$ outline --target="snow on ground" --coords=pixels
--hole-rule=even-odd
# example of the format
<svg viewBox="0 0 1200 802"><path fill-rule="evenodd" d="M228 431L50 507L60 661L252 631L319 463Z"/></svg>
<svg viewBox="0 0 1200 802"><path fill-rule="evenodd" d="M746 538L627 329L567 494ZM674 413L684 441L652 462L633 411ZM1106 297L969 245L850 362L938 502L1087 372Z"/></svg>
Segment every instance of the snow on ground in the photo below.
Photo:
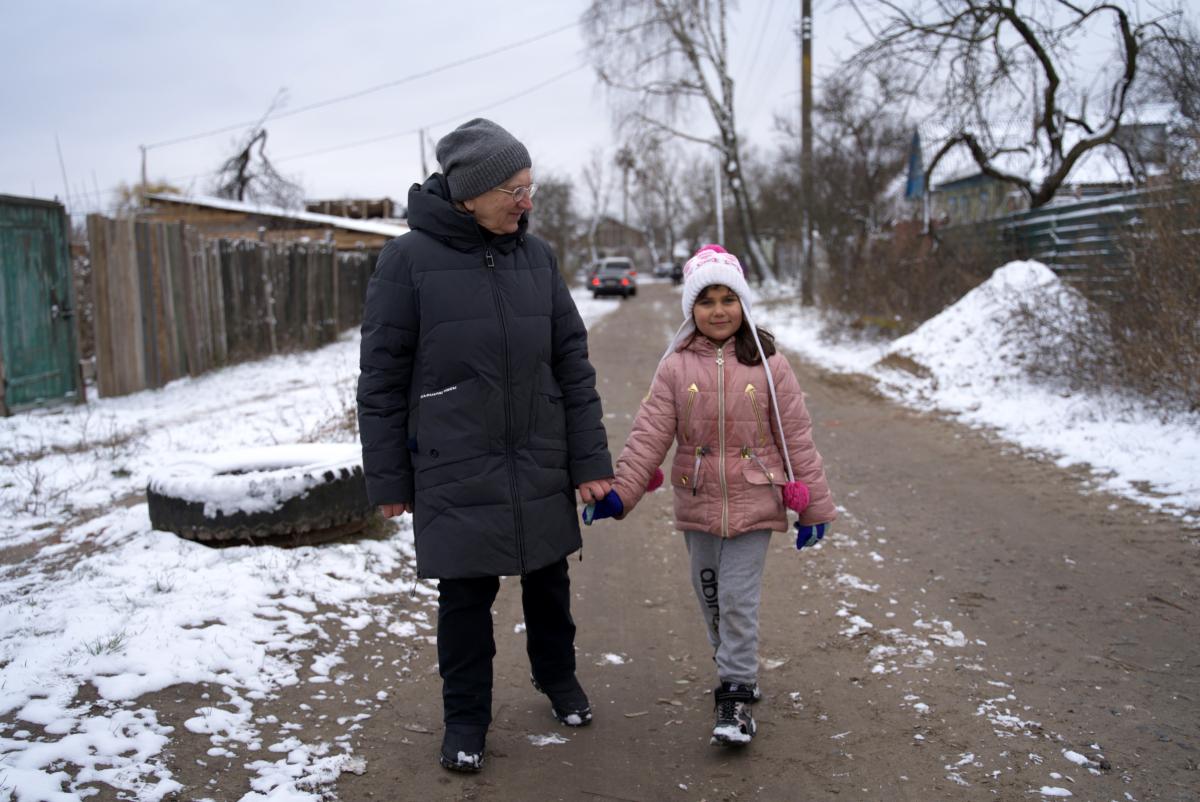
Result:
<svg viewBox="0 0 1200 802"><path fill-rule="evenodd" d="M768 305L759 315L759 323L773 331L783 345L830 369L873 376L884 394L912 407L945 412L972 426L988 429L1021 447L1052 456L1060 466L1088 465L1098 487L1182 518L1189 525L1200 524L1200 415L1177 415L1165 423L1157 412L1130 399L1076 392L1030 380L1023 367L1031 345L1012 335L1021 308L1051 316L1071 307L1070 293L1052 271L1037 262L1013 262L997 270L991 278L910 334L887 344L833 343L821 338L822 322L816 311L779 303Z"/></svg>
<svg viewBox="0 0 1200 802"><path fill-rule="evenodd" d="M340 772L364 770L349 741L357 722L387 699L359 700L365 711L337 721L346 731L329 742L306 743L301 725L285 722L282 741L266 735L271 716L255 715L255 704L299 683L342 683L340 651L359 644L359 633L371 624L395 638L426 638L432 633L431 614L386 604L394 594L416 592L429 603L436 591L414 578L412 532L406 517L391 536L296 548L234 546L216 550L151 528L142 494L149 478L186 455L300 442L354 442L346 413L353 408L358 352L358 332L317 351L279 356L175 382L162 389L0 419L0 548L10 555L0 569L0 799L77 800L92 793L84 784L103 782L140 800L161 800L180 789L162 755L173 734L138 697L177 684L204 684L220 690L183 725L210 738L212 758L238 758L257 775L244 801L314 802ZM580 312L589 324L617 307L576 292ZM76 701L77 693L90 683L101 698L94 704Z"/></svg>

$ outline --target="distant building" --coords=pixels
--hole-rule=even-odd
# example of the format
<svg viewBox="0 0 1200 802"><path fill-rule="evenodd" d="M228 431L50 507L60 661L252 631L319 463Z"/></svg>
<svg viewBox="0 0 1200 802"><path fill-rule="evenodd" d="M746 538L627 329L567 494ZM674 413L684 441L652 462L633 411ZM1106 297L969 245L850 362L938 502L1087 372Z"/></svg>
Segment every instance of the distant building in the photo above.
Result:
<svg viewBox="0 0 1200 802"><path fill-rule="evenodd" d="M639 229L629 226L610 216L602 216L598 223L595 232L595 247L599 256L623 256L631 258L638 270L648 270L652 267L649 263L650 257L645 233Z"/></svg>
<svg viewBox="0 0 1200 802"><path fill-rule="evenodd" d="M378 199L357 199L311 200L305 201L305 210L308 212L362 220L376 220L395 221L404 217L404 210L396 204L393 199L387 197Z"/></svg>
<svg viewBox="0 0 1200 802"><path fill-rule="evenodd" d="M969 223L1015 213L1025 208L1026 197L1013 185L983 173L965 144L954 145L938 161L926 187L925 169L950 136L950 130L937 123L926 123L915 129L910 143L904 199L923 204L923 213L929 220L951 225ZM1075 165L1050 204L1064 203L1123 190L1154 181L1155 177L1164 173L1168 157L1167 136L1167 116L1158 108L1140 109L1138 119L1123 124L1114 138L1125 149L1112 145L1100 146L1086 153ZM1011 140L1011 152L998 160L999 166L1010 173L1029 176L1037 183L1043 169L1028 151L1028 135L1015 133L1013 124L1004 139Z"/></svg>
<svg viewBox="0 0 1200 802"><path fill-rule="evenodd" d="M147 193L148 210L142 212L156 219L184 222L196 228L205 236L216 237L260 239L267 241L290 241L301 240L332 241L338 249L356 249L379 250L387 240L407 232L409 227L401 222L363 219L276 207L206 196L188 196L160 193Z"/></svg>

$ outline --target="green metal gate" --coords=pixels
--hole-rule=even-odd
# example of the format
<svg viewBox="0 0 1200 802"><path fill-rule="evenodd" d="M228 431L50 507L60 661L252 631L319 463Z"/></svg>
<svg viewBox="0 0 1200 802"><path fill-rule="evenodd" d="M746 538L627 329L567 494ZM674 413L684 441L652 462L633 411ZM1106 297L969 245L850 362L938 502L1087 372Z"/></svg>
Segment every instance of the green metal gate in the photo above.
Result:
<svg viewBox="0 0 1200 802"><path fill-rule="evenodd" d="M71 268L66 217L63 206L57 202L0 195L0 372L0 415L39 405L81 400L80 392Z"/></svg>

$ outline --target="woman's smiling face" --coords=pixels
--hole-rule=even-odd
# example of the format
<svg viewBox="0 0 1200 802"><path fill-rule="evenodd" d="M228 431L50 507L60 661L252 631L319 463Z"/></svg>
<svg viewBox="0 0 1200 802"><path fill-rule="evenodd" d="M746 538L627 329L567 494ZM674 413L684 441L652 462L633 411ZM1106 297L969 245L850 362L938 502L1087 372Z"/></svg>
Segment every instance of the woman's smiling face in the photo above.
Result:
<svg viewBox="0 0 1200 802"><path fill-rule="evenodd" d="M734 291L723 285L709 285L698 296L693 308L693 315L698 331L714 342L721 343L733 336L741 326L743 317L742 309L739 298Z"/></svg>
<svg viewBox="0 0 1200 802"><path fill-rule="evenodd" d="M520 218L522 214L532 211L533 205L531 197L527 195L520 201L514 201L512 196L496 189L491 189L476 197L463 201L463 205L476 219L480 226L496 234L508 234L518 231ZM500 188L509 190L532 184L531 170L527 168L513 175Z"/></svg>

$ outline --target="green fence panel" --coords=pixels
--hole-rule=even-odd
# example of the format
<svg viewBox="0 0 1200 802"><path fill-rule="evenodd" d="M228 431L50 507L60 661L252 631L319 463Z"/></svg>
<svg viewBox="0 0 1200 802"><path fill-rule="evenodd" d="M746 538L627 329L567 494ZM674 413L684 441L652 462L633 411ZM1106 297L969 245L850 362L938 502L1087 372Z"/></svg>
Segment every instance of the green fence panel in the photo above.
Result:
<svg viewBox="0 0 1200 802"><path fill-rule="evenodd" d="M56 202L0 195L0 386L0 414L39 405L79 400L80 394L71 267L66 218L63 207Z"/></svg>

